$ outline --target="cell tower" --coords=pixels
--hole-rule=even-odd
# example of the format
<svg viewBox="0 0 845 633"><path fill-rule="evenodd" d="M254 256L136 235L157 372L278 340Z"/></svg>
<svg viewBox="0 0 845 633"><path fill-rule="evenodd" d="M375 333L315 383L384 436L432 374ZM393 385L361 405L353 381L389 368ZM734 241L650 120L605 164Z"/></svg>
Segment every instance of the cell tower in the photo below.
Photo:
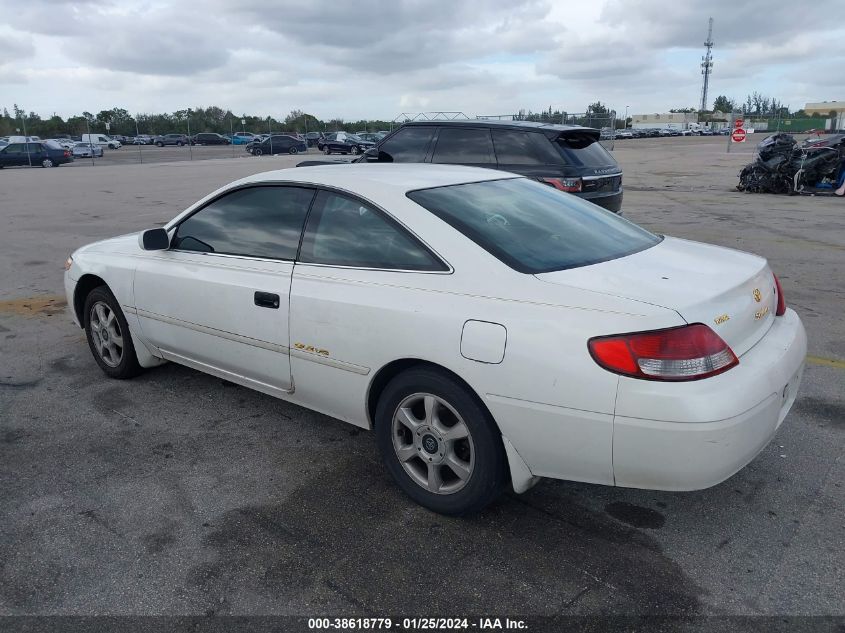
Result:
<svg viewBox="0 0 845 633"><path fill-rule="evenodd" d="M710 16L707 39L704 43L706 50L705 56L702 56L701 68L701 72L703 76L703 84L701 98L700 110L704 111L708 110L708 98L709 77L713 67L712 54L712 48L715 44L712 40L713 18Z"/></svg>

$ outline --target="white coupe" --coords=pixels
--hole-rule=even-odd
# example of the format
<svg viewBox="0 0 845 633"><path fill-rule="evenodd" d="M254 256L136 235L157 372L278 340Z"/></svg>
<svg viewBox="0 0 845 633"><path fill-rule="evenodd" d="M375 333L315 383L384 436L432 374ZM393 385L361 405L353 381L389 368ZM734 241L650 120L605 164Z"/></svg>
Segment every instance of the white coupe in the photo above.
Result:
<svg viewBox="0 0 845 633"><path fill-rule="evenodd" d="M773 437L796 397L806 354L806 333L797 314L786 307L781 287L764 259L739 251L656 235L594 205L531 180L496 171L457 166L366 164L307 167L263 173L231 183L200 200L165 226L88 245L76 251L66 263L65 289L77 324L84 327L93 356L107 376L124 379L166 361L176 362L375 431L384 463L401 488L418 503L446 515L472 512L491 502L508 483L520 494L542 477L660 490L694 490L718 484L746 465Z"/></svg>

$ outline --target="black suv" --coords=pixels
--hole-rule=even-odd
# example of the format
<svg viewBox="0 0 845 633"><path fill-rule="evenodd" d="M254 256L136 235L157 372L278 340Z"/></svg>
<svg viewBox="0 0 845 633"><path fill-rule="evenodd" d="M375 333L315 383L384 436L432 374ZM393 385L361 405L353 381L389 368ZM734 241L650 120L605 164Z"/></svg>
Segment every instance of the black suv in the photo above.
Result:
<svg viewBox="0 0 845 633"><path fill-rule="evenodd" d="M415 121L406 123L365 153L358 161L377 162L416 162L458 164L505 170L532 178L561 190L570 192L614 212L620 212L622 200L622 170L609 152L599 143L600 131L592 128L514 121Z"/></svg>

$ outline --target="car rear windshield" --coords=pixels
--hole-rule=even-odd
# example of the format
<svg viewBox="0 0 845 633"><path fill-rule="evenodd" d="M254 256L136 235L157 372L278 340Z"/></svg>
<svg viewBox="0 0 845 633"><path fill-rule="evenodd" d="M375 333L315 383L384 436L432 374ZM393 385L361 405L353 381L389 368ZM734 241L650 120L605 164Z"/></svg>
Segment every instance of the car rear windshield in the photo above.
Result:
<svg viewBox="0 0 845 633"><path fill-rule="evenodd" d="M531 180L519 178L447 186L408 192L408 197L446 222L513 269L530 274L575 268L623 257L649 248L660 242L661 238L614 214L579 198Z"/></svg>
<svg viewBox="0 0 845 633"><path fill-rule="evenodd" d="M587 133L569 132L558 137L555 143L559 151L568 164L590 168L616 166L616 161L600 143L596 137Z"/></svg>

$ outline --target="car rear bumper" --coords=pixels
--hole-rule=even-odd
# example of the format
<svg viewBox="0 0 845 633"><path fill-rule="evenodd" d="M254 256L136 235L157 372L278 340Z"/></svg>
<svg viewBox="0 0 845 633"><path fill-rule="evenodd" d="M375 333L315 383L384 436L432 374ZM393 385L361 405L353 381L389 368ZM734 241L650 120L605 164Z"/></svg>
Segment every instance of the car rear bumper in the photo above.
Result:
<svg viewBox="0 0 845 633"><path fill-rule="evenodd" d="M752 461L774 436L794 402L802 377L807 346L806 334L797 313L789 309L753 348L741 356L739 365L727 372L705 380L682 383L655 382L624 378L620 379L613 433L613 468L615 485L627 487L680 491L706 488L724 481Z"/></svg>
<svg viewBox="0 0 845 633"><path fill-rule="evenodd" d="M621 213L621 209L623 196L623 191L621 189L615 192L580 193L573 194L615 213Z"/></svg>

